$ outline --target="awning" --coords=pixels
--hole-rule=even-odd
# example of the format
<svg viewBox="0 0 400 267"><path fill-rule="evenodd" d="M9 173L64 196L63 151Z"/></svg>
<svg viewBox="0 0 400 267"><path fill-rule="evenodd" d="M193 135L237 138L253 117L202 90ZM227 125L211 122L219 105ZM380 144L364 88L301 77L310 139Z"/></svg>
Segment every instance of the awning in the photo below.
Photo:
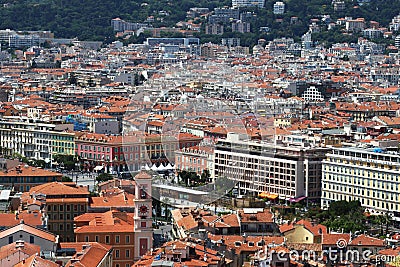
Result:
<svg viewBox="0 0 400 267"><path fill-rule="evenodd" d="M269 194L265 192L260 192L262 193L259 193L258 197L263 198L267 198L267 197Z"/></svg>
<svg viewBox="0 0 400 267"><path fill-rule="evenodd" d="M101 165L99 166L97 166L93 169L96 171L97 171L101 170L105 167Z"/></svg>
<svg viewBox="0 0 400 267"><path fill-rule="evenodd" d="M278 198L278 195L274 194L272 194L265 192L263 192L258 195L260 198L265 198L274 199Z"/></svg>
<svg viewBox="0 0 400 267"><path fill-rule="evenodd" d="M270 199L274 199L278 198L278 195L274 194L270 194L266 197Z"/></svg>
<svg viewBox="0 0 400 267"><path fill-rule="evenodd" d="M303 197L293 198L289 198L289 201L292 202L296 203L301 201L302 200L306 198L306 196L301 196Z"/></svg>

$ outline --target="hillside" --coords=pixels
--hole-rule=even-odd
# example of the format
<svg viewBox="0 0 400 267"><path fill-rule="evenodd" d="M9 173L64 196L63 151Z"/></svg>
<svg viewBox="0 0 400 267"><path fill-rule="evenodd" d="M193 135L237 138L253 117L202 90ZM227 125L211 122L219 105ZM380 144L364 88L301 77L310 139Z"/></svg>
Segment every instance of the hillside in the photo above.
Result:
<svg viewBox="0 0 400 267"><path fill-rule="evenodd" d="M162 22L156 20L153 26L174 26L177 21L185 20L187 10L191 7L209 7L211 11L214 7L227 6L231 4L230 0L219 1L215 0L182 0L178 1L170 0L147 1L143 0L105 0L101 1L91 0L0 0L0 29L31 30L52 30L56 36L68 38L77 37L82 40L104 40L112 38L113 33L109 23L112 18L119 17L127 21L142 22L149 16L159 16L158 11L168 11L169 16L164 16ZM342 12L334 12L330 0L286 0L286 13L280 16L272 14L272 8L274 1L266 0L266 9L246 9L254 12L256 16L251 20L252 28L252 33L242 36L246 45L252 45L260 37L268 39L285 36L290 36L298 38L307 31L310 19L322 17L321 15L330 14L332 20L343 16L364 17L367 21L372 20L380 22L383 26L387 26L391 19L400 12L400 0L387 1L383 0L371 0L370 3L357 4L357 1L346 0L346 10ZM257 30L262 26L267 26L271 28L270 34L262 34ZM294 25L289 23L292 16L299 17L299 22ZM236 34L226 33L228 37ZM281 18L280 23L275 20Z"/></svg>

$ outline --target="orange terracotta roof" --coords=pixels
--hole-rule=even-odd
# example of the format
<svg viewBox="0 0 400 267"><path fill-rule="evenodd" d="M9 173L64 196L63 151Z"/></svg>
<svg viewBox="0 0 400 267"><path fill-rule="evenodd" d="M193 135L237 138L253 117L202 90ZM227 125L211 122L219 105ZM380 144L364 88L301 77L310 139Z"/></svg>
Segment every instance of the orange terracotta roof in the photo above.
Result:
<svg viewBox="0 0 400 267"><path fill-rule="evenodd" d="M75 184L69 185L65 183L57 182L50 182L52 183L47 183L33 187L29 190L30 195L34 194L38 194L53 195L51 196L58 195L85 195L89 196L90 194L88 187L84 186L75 186ZM50 197L49 200L51 199Z"/></svg>
<svg viewBox="0 0 400 267"><path fill-rule="evenodd" d="M4 238L18 231L23 231L41 238L46 239L53 242L56 242L56 236L53 234L44 230L33 227L23 223L14 226L6 229L0 232L0 238Z"/></svg>
<svg viewBox="0 0 400 267"><path fill-rule="evenodd" d="M23 261L22 261L17 264L13 266L16 267L34 267L38 266L43 267L59 267L59 264L56 263L42 258L36 254L33 255Z"/></svg>
<svg viewBox="0 0 400 267"><path fill-rule="evenodd" d="M379 247L383 247L386 245L384 240L362 234L352 239L349 245L356 246L368 246Z"/></svg>
<svg viewBox="0 0 400 267"><path fill-rule="evenodd" d="M0 260L5 259L12 256L12 254L19 252L29 256L38 253L40 253L40 246L33 244L31 244L27 242L22 241L20 242L14 242L10 244L0 247ZM18 245L23 243L23 246Z"/></svg>
<svg viewBox="0 0 400 267"><path fill-rule="evenodd" d="M16 167L8 170L6 171L8 172L2 171L0 171L0 177L62 177L62 174L60 173L55 172L25 165L25 166L20 165Z"/></svg>

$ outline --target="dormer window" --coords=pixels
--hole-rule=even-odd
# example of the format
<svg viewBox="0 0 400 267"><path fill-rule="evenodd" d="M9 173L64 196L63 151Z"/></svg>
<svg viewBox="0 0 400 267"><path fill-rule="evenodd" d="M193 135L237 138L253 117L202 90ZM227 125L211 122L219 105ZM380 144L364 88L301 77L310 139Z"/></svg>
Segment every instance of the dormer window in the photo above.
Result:
<svg viewBox="0 0 400 267"><path fill-rule="evenodd" d="M236 247L240 247L241 246L241 242L239 241L235 241L235 243L234 243Z"/></svg>

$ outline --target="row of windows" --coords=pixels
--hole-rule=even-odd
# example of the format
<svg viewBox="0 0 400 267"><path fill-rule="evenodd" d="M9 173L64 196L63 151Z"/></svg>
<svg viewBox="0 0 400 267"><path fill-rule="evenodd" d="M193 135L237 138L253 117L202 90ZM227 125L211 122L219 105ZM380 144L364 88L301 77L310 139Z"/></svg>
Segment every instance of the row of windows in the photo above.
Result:
<svg viewBox="0 0 400 267"><path fill-rule="evenodd" d="M328 190L333 190L345 193L347 192L352 194L370 197L376 198L375 197L383 199L389 199L393 201L397 201L397 194L384 192L378 191L374 191L368 189L364 190L364 189L343 186L335 185L330 186L330 183L327 187L325 183L324 185L324 189L327 189L328 186ZM372 195L370 192L372 191Z"/></svg>
<svg viewBox="0 0 400 267"><path fill-rule="evenodd" d="M64 205L66 211L72 211L70 210L77 211L80 207L80 211L85 211L85 205L79 205L75 204L73 205L67 204L63 204L57 205L59 204L52 205L48 204L50 205L47 205L47 210L48 212L55 211L64 211Z"/></svg>
<svg viewBox="0 0 400 267"><path fill-rule="evenodd" d="M57 224L59 223L49 223L48 226L47 225L49 231L69 231L73 229L72 224L68 223L65 224L61 223ZM64 228L65 225L65 230Z"/></svg>
<svg viewBox="0 0 400 267"><path fill-rule="evenodd" d="M348 176L342 177L344 176L329 175L329 174L324 176L323 182L327 183L330 187L331 181L338 185L339 181L342 185L348 185L352 186L357 185L367 187L372 189L373 188L383 190L392 190L392 191L397 189L398 185L397 183L392 183L378 180L374 180L359 178L353 178Z"/></svg>
<svg viewBox="0 0 400 267"><path fill-rule="evenodd" d="M73 148L75 147L73 143L69 143L63 142L53 141L52 144L54 146L60 146L69 148Z"/></svg>
<svg viewBox="0 0 400 267"><path fill-rule="evenodd" d="M395 180L398 181L399 177L398 175L390 173L386 173L382 171L375 171L365 170L358 168L353 168L343 167L339 166L325 165L323 169L326 172L331 172L345 174L349 174L361 176L366 177L385 179Z"/></svg>
<svg viewBox="0 0 400 267"><path fill-rule="evenodd" d="M110 244L110 236L108 235L107 234L104 238L104 240L100 240L102 239L97 235L96 235L93 241L96 242L105 242L106 244ZM125 235L125 244L130 244L131 240L129 235ZM120 242L120 235L116 235L115 238L115 244L119 244ZM85 242L91 242L89 236L84 236Z"/></svg>
<svg viewBox="0 0 400 267"><path fill-rule="evenodd" d="M200 161L203 166L204 164L204 159L198 159L186 156L187 157L183 156L182 157L182 161L181 162L181 157L180 156L176 157L178 158L178 162L180 162L185 163L183 162L190 163L196 164L196 162L199 166L200 163Z"/></svg>
<svg viewBox="0 0 400 267"><path fill-rule="evenodd" d="M51 139L56 140L64 140L73 141L74 139L74 137L72 136L54 135L52 136L53 138Z"/></svg>

